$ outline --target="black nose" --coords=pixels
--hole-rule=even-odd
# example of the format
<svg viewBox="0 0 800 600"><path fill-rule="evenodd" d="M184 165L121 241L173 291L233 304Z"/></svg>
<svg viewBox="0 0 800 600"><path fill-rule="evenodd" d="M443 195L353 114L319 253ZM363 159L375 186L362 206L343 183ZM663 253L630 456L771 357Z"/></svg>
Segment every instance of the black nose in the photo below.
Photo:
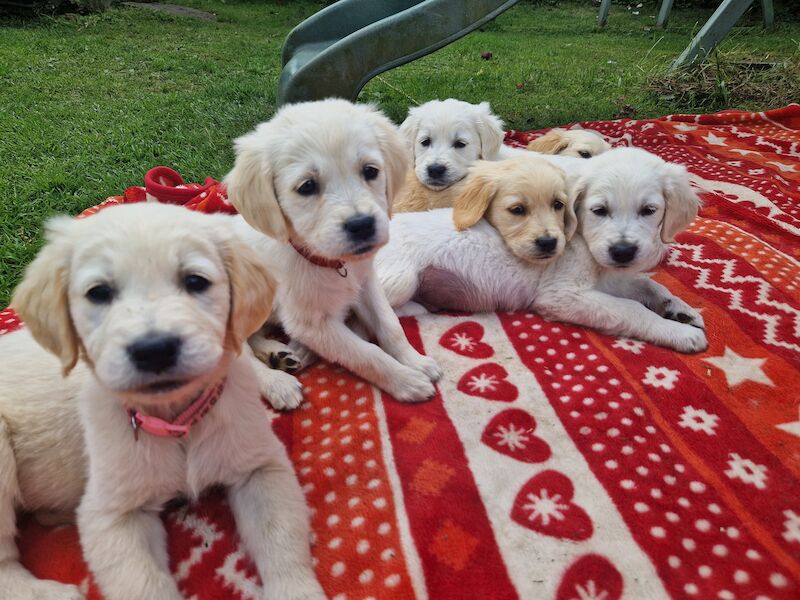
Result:
<svg viewBox="0 0 800 600"><path fill-rule="evenodd" d="M427 172L429 177L435 179L441 178L447 171L447 167L445 165L437 164L427 166Z"/></svg>
<svg viewBox="0 0 800 600"><path fill-rule="evenodd" d="M625 264L631 262L634 258L638 250L638 245L626 242L620 242L609 247L609 254L614 261L621 264Z"/></svg>
<svg viewBox="0 0 800 600"><path fill-rule="evenodd" d="M343 225L349 236L354 241L369 241L375 236L375 219L373 216L357 215L346 220Z"/></svg>
<svg viewBox="0 0 800 600"><path fill-rule="evenodd" d="M136 369L143 372L160 373L166 371L175 366L181 349L181 341L178 337L160 334L151 334L136 341L127 347L128 354Z"/></svg>
<svg viewBox="0 0 800 600"><path fill-rule="evenodd" d="M542 238L537 238L535 242L537 247L541 252L546 253L552 253L556 248L558 243L558 239L554 237L540 237Z"/></svg>

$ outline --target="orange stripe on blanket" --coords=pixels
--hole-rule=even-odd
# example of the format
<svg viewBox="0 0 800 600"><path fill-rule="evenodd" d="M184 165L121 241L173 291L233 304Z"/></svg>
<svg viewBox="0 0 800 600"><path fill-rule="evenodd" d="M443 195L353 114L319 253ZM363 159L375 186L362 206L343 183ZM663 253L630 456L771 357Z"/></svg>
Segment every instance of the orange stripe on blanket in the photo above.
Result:
<svg viewBox="0 0 800 600"><path fill-rule="evenodd" d="M663 415L657 402L655 402L644 387L628 370L624 362L608 348L603 337L598 334L588 331L587 335L597 350L618 370L629 385L634 388L639 399L646 405L658 427L685 459L715 490L756 540L771 553L775 560L790 572L796 579L800 580L800 564L782 548L765 528L761 526L739 499L736 494L713 469L706 465L702 458L692 451L681 435Z"/></svg>
<svg viewBox="0 0 800 600"><path fill-rule="evenodd" d="M316 569L320 581L330 598L343 593L349 597L410 598L414 595L397 527L397 517L386 466L382 460L381 441L374 404L376 400L370 386L341 368L321 363L299 375L306 388L306 401L299 411L280 416L274 426L287 445L313 514L312 525L316 540L313 553L318 562Z"/></svg>
<svg viewBox="0 0 800 600"><path fill-rule="evenodd" d="M797 420L798 398L789 394L776 394L775 386L760 382L747 380L731 385L725 372L706 360L725 356L727 349L746 359L766 361L759 367L770 381L786 383L798 378L796 367L774 353L769 353L765 347L742 330L730 313L706 300L664 271L659 271L655 278L690 305L701 308L706 325L710 347L705 353L698 355L676 355L741 421L752 434L790 469L795 476L800 477L800 454L795 436L776 428L776 425Z"/></svg>

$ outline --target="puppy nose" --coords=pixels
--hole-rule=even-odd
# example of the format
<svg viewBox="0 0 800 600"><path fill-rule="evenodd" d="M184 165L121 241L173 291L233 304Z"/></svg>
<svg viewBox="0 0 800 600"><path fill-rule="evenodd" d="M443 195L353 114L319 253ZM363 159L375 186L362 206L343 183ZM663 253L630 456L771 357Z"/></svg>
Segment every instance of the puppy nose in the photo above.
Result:
<svg viewBox="0 0 800 600"><path fill-rule="evenodd" d="M428 176L434 179L441 178L446 172L448 168L444 165L438 164L428 165L427 170Z"/></svg>
<svg viewBox="0 0 800 600"><path fill-rule="evenodd" d="M552 253L556 248L558 243L558 239L554 237L540 237L535 240L535 244L540 251L544 253Z"/></svg>
<svg viewBox="0 0 800 600"><path fill-rule="evenodd" d="M612 259L617 263L624 264L631 262L634 258L638 250L638 245L626 242L621 242L610 246L609 253Z"/></svg>
<svg viewBox="0 0 800 600"><path fill-rule="evenodd" d="M353 241L367 241L373 238L375 234L375 217L366 215L357 215L346 220L343 225L349 236Z"/></svg>
<svg viewBox="0 0 800 600"><path fill-rule="evenodd" d="M127 347L128 354L136 369L143 372L158 373L166 371L175 366L181 349L181 340L175 336L159 334L151 334L136 341Z"/></svg>

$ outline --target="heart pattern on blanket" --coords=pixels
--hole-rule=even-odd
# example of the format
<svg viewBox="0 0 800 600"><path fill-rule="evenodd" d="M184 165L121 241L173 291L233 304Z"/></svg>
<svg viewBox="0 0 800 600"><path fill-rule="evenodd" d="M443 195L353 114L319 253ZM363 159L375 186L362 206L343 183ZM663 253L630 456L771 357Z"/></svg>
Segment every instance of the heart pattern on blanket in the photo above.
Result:
<svg viewBox="0 0 800 600"><path fill-rule="evenodd" d="M603 598L603 600L617 600L622 596L623 584L623 579L620 573L605 557L595 554L589 554L575 561L567 570L557 590L556 600L572 600L576 598Z"/></svg>
<svg viewBox="0 0 800 600"><path fill-rule="evenodd" d="M580 541L588 539L593 533L592 521L584 509L573 503L574 487L569 478L555 470L546 470L531 478L522 488L515 499L511 514L513 520L523 526L546 535Z"/></svg>
<svg viewBox="0 0 800 600"><path fill-rule="evenodd" d="M481 438L483 443L501 453L523 462L534 463L543 462L551 456L550 446L542 439L534 434L536 427L536 422L533 416L521 409L507 409L496 415L485 428Z"/></svg>
<svg viewBox="0 0 800 600"><path fill-rule="evenodd" d="M476 396L495 401L512 402L519 396L518 388L507 380L508 374L505 368L496 363L485 363L470 370L462 376L457 385L458 390L469 395Z"/></svg>
<svg viewBox="0 0 800 600"><path fill-rule="evenodd" d="M491 357L494 353L493 348L489 345L482 341L484 334L484 327L475 321L467 321L458 324L446 331L441 337L439 341L440 345L456 353L470 358L481 359Z"/></svg>

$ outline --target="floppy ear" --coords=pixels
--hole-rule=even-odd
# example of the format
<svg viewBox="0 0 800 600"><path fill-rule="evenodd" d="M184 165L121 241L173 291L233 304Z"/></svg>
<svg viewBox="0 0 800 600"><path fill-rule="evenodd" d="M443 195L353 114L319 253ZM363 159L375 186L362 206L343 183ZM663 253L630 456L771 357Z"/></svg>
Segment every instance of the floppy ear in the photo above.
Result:
<svg viewBox="0 0 800 600"><path fill-rule="evenodd" d="M416 159L415 154L416 142L419 126L419 119L417 112L419 107L412 107L409 111L407 117L399 127L399 132L404 138L413 162Z"/></svg>
<svg viewBox="0 0 800 600"><path fill-rule="evenodd" d="M555 155L560 153L568 147L570 141L563 135L564 129L553 129L544 135L530 142L527 147L528 150L548 154Z"/></svg>
<svg viewBox="0 0 800 600"><path fill-rule="evenodd" d="M497 160L505 135L502 119L494 115L488 102L483 102L476 106L476 123L481 145L481 151L480 158L487 160Z"/></svg>
<svg viewBox="0 0 800 600"><path fill-rule="evenodd" d="M70 232L77 223L70 217L55 217L46 224L46 244L26 270L24 278L14 291L11 305L20 316L36 341L47 350L60 359L64 376L70 372L77 362L81 346L69 310L68 291L70 263L72 250L68 241L71 237Z"/></svg>
<svg viewBox="0 0 800 600"><path fill-rule="evenodd" d="M576 233L579 225L577 215L580 203L582 202L587 188L587 182L585 178L580 178L576 180L567 180L568 192L568 198L565 211L565 237L568 242Z"/></svg>
<svg viewBox="0 0 800 600"><path fill-rule="evenodd" d="M287 223L279 205L273 185L273 175L270 162L270 151L268 143L272 126L268 123L262 123L255 131L240 137L234 141L236 156L234 167L225 178L229 200L248 223L254 228L279 241L287 242L289 238Z"/></svg>
<svg viewBox="0 0 800 600"><path fill-rule="evenodd" d="M484 216L497 192L496 181L488 174L482 173L479 163L475 163L470 173L465 180L462 188L453 203L453 220L457 231L462 231L473 226Z"/></svg>
<svg viewBox="0 0 800 600"><path fill-rule="evenodd" d="M683 166L669 163L664 166L664 188L665 212L661 229L661 238L664 243L673 243L676 234L682 231L690 225L697 215L700 207L700 200L689 184L688 172Z"/></svg>
<svg viewBox="0 0 800 600"><path fill-rule="evenodd" d="M222 255L228 276L230 289L230 304L226 337L226 346L233 349L238 354L249 336L256 332L268 319L271 314L277 283L257 254L250 246L235 237L230 238L222 242Z"/></svg>
<svg viewBox="0 0 800 600"><path fill-rule="evenodd" d="M405 184L406 176L410 161L409 153L403 138L398 129L383 113L376 108L371 106L364 107L368 112L368 117L375 131L376 137L384 160L386 184L386 191L389 215L391 216L391 210L394 199Z"/></svg>

